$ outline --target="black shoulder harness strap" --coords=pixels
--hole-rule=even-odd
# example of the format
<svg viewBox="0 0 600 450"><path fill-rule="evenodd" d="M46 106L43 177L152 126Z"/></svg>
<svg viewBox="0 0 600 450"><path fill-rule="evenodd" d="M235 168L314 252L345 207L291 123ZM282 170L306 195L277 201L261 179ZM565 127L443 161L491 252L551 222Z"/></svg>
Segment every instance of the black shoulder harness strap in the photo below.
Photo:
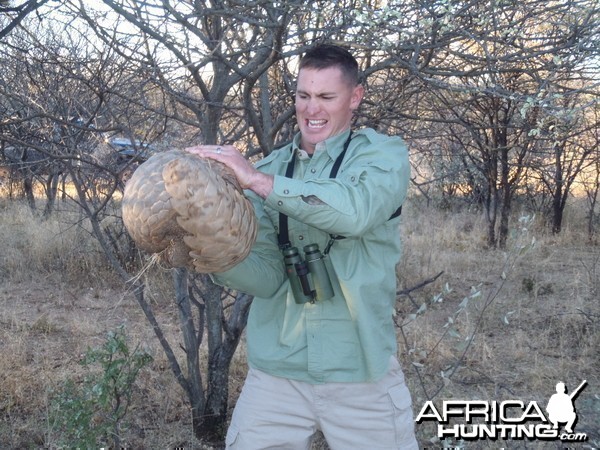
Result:
<svg viewBox="0 0 600 450"><path fill-rule="evenodd" d="M279 229L278 240L280 248L285 248L290 247L288 223L288 216L280 212L279 215ZM353 135L351 131L348 137L344 144L342 152L338 156L335 161L330 172L329 178L335 179L340 168ZM292 178L295 164L295 156L293 155L286 169L285 178ZM346 238L343 236L330 234L330 240L323 254L327 254L332 245L335 240L344 239ZM402 205L389 217L388 221L401 215Z"/></svg>

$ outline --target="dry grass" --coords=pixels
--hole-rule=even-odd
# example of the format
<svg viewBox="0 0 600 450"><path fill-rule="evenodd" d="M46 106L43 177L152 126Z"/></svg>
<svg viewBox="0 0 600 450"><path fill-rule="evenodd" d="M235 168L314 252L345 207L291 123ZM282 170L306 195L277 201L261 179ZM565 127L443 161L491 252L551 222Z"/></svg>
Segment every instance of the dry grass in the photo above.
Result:
<svg viewBox="0 0 600 450"><path fill-rule="evenodd" d="M585 378L589 383L576 402L579 419L577 430L589 434L588 445L600 445L600 411L599 340L600 248L587 240L576 210L569 213L563 234L556 237L547 234L535 221L526 232L518 227L512 232L509 251L484 250L483 218L476 214L443 212L412 202L404 208L402 229L406 252L398 272L402 290L444 271L439 279L412 294L418 306L425 302L427 310L411 319L417 308L405 297L398 302L398 319L403 325L399 338L400 356L413 397L415 414L429 396L438 391L436 398L537 401L544 405L559 380L574 388ZM151 368L140 373L126 441L132 448L203 448L192 435L190 414L183 394L170 372L167 361L134 299L105 267L100 253L87 233L63 217L42 222L22 206L0 201L0 382L0 448L36 448L53 446L54 433L47 421L48 393L65 379L84 376L78 362L88 347L100 346L107 332L123 324L133 345L141 344L155 356ZM157 269L148 276L153 281L147 292L167 335L175 343L180 339L176 311L171 302L170 275ZM232 369L231 404L235 402L245 375L244 350L241 346ZM466 448L537 448L533 442L466 443ZM418 426L418 437L423 447L439 447L432 426ZM475 338L452 377L448 375L475 330ZM481 294L459 311L460 302L475 291ZM455 335L445 334L448 317L454 318ZM516 249L536 237L536 245L520 253ZM538 448L549 448L548 441Z"/></svg>
<svg viewBox="0 0 600 450"><path fill-rule="evenodd" d="M436 399L537 401L543 408L559 380L573 390L585 378L589 384L576 403L579 419L577 431L587 433L590 445L597 447L600 443L599 348L600 342L600 248L589 241L581 230L572 225L580 220L574 211L561 236L551 236L534 221L514 229L506 252L482 249L485 241L483 218L469 214L454 214L422 209L413 203L408 206L404 227L406 238L405 256L399 271L403 287L417 284L413 281L428 278L444 270L444 275L417 295L419 304L425 302L429 309L414 320L405 320L403 328L408 345L401 343L402 358L417 412L432 393L437 393ZM466 448L535 448L534 442L469 442ZM435 444L436 429L422 425L418 430L422 444ZM473 340L459 367L449 380L441 376L442 370L447 378L472 335ZM480 292L480 296L470 300L468 307L459 312L459 304L473 292ZM449 316L454 319L455 336L444 335ZM414 311L414 307L404 300L399 307L406 315ZM538 448L548 448L552 443L540 442ZM431 301L441 294L442 301Z"/></svg>

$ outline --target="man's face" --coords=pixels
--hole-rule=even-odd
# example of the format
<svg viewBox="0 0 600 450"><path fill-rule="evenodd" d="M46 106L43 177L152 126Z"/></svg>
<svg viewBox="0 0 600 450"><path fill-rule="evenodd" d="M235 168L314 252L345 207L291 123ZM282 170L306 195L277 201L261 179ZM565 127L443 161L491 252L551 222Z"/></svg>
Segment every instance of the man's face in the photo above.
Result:
<svg viewBox="0 0 600 450"><path fill-rule="evenodd" d="M338 66L319 70L310 68L301 69L298 76L295 103L297 121L300 129L302 148L310 154L314 152L316 144L340 133L350 128L353 111L358 107L362 99L364 90L361 85L353 86L342 74Z"/></svg>

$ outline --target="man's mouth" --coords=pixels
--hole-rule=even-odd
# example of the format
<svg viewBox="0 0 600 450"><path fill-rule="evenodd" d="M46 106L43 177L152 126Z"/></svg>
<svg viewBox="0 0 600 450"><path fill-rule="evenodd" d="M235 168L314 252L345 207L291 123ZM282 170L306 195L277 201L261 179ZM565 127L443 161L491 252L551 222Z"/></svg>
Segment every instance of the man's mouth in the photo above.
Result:
<svg viewBox="0 0 600 450"><path fill-rule="evenodd" d="M325 120L309 120L311 119L307 120L308 127L312 129L318 129L322 128L326 125L327 121Z"/></svg>

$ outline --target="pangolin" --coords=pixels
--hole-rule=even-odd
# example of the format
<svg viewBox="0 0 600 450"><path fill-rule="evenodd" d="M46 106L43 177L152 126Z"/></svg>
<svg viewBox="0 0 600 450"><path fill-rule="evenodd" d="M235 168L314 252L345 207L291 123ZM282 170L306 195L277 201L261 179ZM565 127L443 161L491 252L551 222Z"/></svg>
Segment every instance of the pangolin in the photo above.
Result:
<svg viewBox="0 0 600 450"><path fill-rule="evenodd" d="M140 249L151 254L157 254L162 262L171 267L186 267L201 273L215 273L228 270L247 257L256 238L257 224L252 204L244 195L232 171L226 166L216 161L202 158L181 150L171 150L154 155L138 167L126 184L122 204L122 215L127 231Z"/></svg>

